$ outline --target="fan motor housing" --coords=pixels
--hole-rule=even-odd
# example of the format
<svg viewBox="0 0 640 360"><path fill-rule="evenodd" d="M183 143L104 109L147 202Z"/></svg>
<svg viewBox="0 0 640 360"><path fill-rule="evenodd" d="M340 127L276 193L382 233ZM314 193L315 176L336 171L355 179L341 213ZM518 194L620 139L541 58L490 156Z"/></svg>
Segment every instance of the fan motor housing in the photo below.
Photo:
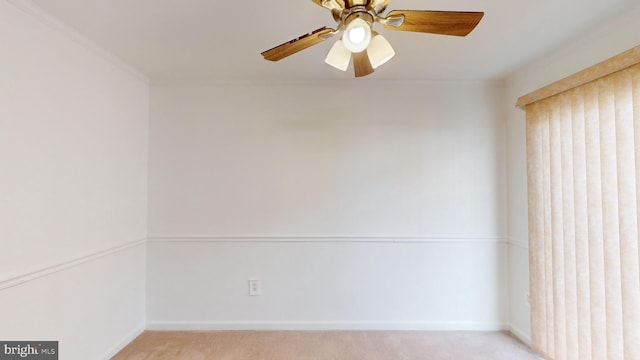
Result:
<svg viewBox="0 0 640 360"><path fill-rule="evenodd" d="M362 19L363 20L371 26L374 20L374 16L369 13L365 11L357 11L359 12L354 12L345 17L344 23L347 25L352 21L358 18Z"/></svg>
<svg viewBox="0 0 640 360"><path fill-rule="evenodd" d="M365 0L346 0L344 1L345 5L345 8L350 8L358 6L366 6L371 1Z"/></svg>
<svg viewBox="0 0 640 360"><path fill-rule="evenodd" d="M348 25L349 23L357 18L361 19L368 23L370 26L373 24L376 14L373 14L369 11L363 6L357 6L344 10L340 20L343 24Z"/></svg>

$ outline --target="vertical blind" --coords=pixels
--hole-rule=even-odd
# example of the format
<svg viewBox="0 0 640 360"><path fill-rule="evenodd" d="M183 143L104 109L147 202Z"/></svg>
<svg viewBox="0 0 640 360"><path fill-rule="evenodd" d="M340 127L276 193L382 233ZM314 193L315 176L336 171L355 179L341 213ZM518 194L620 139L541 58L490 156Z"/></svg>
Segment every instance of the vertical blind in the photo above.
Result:
<svg viewBox="0 0 640 360"><path fill-rule="evenodd" d="M634 65L558 94L527 105L527 140L532 346L534 350L547 359L605 360L640 359L640 253L639 249L640 159L640 65Z"/></svg>

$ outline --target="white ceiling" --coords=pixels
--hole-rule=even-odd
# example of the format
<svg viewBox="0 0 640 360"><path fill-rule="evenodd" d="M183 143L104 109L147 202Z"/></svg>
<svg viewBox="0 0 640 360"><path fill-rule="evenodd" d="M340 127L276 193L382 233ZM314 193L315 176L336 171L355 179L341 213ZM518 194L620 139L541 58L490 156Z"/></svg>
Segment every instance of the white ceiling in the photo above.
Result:
<svg viewBox="0 0 640 360"><path fill-rule="evenodd" d="M120 58L156 82L179 81L246 81L344 79L353 78L352 70L343 73L324 64L324 58L335 38L275 63L263 60L260 52L318 28L335 24L329 12L308 0L235 1L205 0L31 0L37 5ZM397 56L368 77L382 79L499 79L531 61L557 48L637 4L636 0L393 0L388 9L484 11L485 17L473 33L464 38L383 30L379 23L373 27L384 34L396 50Z"/></svg>

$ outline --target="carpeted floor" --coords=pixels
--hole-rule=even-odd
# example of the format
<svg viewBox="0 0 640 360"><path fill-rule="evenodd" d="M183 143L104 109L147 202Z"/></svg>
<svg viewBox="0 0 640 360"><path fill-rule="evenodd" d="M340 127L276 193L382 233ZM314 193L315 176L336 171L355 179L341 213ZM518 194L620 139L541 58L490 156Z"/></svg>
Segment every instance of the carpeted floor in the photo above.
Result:
<svg viewBox="0 0 640 360"><path fill-rule="evenodd" d="M427 332L405 331L239 331L213 332L160 332L146 331L112 359L119 360L199 360L203 359L226 360L432 360L533 360L539 359L529 348L506 333L500 332Z"/></svg>

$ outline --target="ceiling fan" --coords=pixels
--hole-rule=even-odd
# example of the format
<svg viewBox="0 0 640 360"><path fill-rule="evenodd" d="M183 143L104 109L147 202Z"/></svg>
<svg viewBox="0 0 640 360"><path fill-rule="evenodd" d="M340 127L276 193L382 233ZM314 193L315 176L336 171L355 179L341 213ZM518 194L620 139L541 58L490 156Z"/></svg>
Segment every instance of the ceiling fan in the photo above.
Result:
<svg viewBox="0 0 640 360"><path fill-rule="evenodd" d="M384 25L384 29L459 36L466 36L473 30L484 16L484 12L431 11L425 10L394 10L383 16L382 15L391 0L311 0L315 3L331 11L333 18L338 23L336 29L323 27L266 51L262 54L266 60L277 61L324 41L344 30L343 37L333 45L325 60L327 64L343 71L347 70L352 58L356 77L360 77L368 75L395 56L395 51L383 36L372 30L373 23L378 22Z"/></svg>

